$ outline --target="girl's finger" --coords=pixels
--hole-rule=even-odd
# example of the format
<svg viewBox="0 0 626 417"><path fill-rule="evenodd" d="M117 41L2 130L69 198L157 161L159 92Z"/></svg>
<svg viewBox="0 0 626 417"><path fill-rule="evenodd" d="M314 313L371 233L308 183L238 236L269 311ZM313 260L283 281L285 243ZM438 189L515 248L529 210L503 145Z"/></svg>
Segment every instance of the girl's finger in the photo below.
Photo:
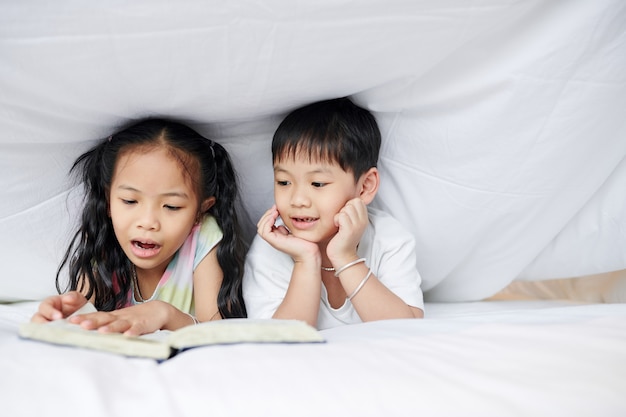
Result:
<svg viewBox="0 0 626 417"><path fill-rule="evenodd" d="M45 319L45 321L55 320L63 318L63 314L60 310L60 306L52 300L50 300L41 303L38 310L37 315L38 313L38 319Z"/></svg>
<svg viewBox="0 0 626 417"><path fill-rule="evenodd" d="M102 326L98 327L98 331L104 333L126 333L132 326L130 322L126 320L122 319L117 319ZM134 335L138 335L141 333L137 333Z"/></svg>

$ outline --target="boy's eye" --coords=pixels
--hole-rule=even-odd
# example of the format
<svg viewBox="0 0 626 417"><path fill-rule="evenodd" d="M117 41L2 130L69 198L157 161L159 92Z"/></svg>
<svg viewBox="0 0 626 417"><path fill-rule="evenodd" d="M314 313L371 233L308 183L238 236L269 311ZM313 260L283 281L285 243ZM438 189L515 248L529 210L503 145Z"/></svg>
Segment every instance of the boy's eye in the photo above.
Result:
<svg viewBox="0 0 626 417"><path fill-rule="evenodd" d="M312 184L311 185L316 188L320 188L325 186L326 184L327 183L317 182L312 182Z"/></svg>
<svg viewBox="0 0 626 417"><path fill-rule="evenodd" d="M278 180L276 181L277 185L281 186L285 186L289 185L289 181L284 181Z"/></svg>

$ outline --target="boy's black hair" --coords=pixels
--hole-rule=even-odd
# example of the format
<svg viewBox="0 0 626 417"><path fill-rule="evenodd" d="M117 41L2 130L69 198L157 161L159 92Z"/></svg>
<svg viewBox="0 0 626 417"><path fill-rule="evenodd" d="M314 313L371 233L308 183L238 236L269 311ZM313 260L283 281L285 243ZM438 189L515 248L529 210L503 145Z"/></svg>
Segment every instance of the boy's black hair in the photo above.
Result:
<svg viewBox="0 0 626 417"><path fill-rule="evenodd" d="M272 143L272 155L274 164L285 158L303 155L313 161L321 161L336 162L345 172L352 172L356 181L369 169L377 166L381 141L381 134L374 116L367 110L354 104L349 98L345 97L316 102L297 109L288 114L276 130Z"/></svg>
<svg viewBox="0 0 626 417"><path fill-rule="evenodd" d="M183 123L163 118L147 118L133 123L115 134L103 140L75 160L70 172L76 175L84 187L84 204L78 230L74 236L57 271L56 284L58 292L88 288L87 299L93 298L95 306L100 310L110 311L124 306L131 287L132 265L117 241L108 211L108 197L116 163L122 153L139 148L164 147L175 157L188 172L197 191L199 203L212 196L216 199L215 204L205 212L215 218L224 235L217 248L217 258L223 273L223 279L218 296L218 307L222 318L247 317L242 294L243 265L246 247L243 241L237 216L236 203L239 197L236 174L227 151L221 145L204 137ZM69 270L69 280L67 288L61 288L60 272L67 263Z"/></svg>

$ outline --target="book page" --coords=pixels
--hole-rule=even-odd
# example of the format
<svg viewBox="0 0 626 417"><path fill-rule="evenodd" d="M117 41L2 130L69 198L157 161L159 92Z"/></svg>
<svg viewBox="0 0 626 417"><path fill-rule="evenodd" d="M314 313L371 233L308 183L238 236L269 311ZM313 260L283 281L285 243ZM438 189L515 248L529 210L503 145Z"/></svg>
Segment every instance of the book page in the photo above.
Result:
<svg viewBox="0 0 626 417"><path fill-rule="evenodd" d="M260 319L226 319L202 323L183 328L171 333L169 340L170 345L177 349L182 349L205 345L216 344L251 343L289 343L324 342L323 336L314 328L302 321L294 320Z"/></svg>
<svg viewBox="0 0 626 417"><path fill-rule="evenodd" d="M22 324L19 329L19 337L36 340L59 345L72 346L121 354L127 356L145 357L157 359L167 359L173 351L166 341L170 332L162 331L137 337L131 337L116 333L101 333L96 330L87 330L76 324L69 322L66 318L46 323L39 323L27 322ZM96 311L95 307L90 302L73 314L84 314Z"/></svg>

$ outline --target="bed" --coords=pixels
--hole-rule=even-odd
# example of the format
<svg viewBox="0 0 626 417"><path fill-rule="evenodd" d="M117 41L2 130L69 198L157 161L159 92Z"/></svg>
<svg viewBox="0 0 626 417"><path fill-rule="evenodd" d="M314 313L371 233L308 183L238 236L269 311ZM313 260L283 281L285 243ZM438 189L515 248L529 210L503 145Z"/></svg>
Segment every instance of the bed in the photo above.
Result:
<svg viewBox="0 0 626 417"><path fill-rule="evenodd" d="M192 349L159 364L151 359L131 359L103 353L22 341L15 336L15 322L27 319L32 308L30 303L3 308L1 327L3 416L65 415L118 416L316 416L339 415L362 416L454 416L623 416L626 409L624 386L626 375L626 307L622 304L585 304L540 300L536 301L505 301L428 304L429 317L423 321L401 320L368 323L321 331L327 342L323 344L229 345Z"/></svg>
<svg viewBox="0 0 626 417"><path fill-rule="evenodd" d="M78 1L6 0L0 3L0 248L3 264L0 292L0 408L5 416L62 415L147 415L304 416L337 415L626 416L626 78L626 6L622 1L384 0L291 2L284 0L201 1L197 0ZM383 184L374 205L392 213L415 235L426 306L425 320L390 320L324 330L325 344L215 346L191 350L163 363L19 340L16 328L30 317L40 299L55 292L54 275L76 216L79 194L66 175L75 157L127 120L147 115L170 115L182 119L225 146L232 155L240 177L245 236L252 240L259 215L272 203L271 135L285 113L310 101L346 95L375 114L384 137L379 167Z"/></svg>

